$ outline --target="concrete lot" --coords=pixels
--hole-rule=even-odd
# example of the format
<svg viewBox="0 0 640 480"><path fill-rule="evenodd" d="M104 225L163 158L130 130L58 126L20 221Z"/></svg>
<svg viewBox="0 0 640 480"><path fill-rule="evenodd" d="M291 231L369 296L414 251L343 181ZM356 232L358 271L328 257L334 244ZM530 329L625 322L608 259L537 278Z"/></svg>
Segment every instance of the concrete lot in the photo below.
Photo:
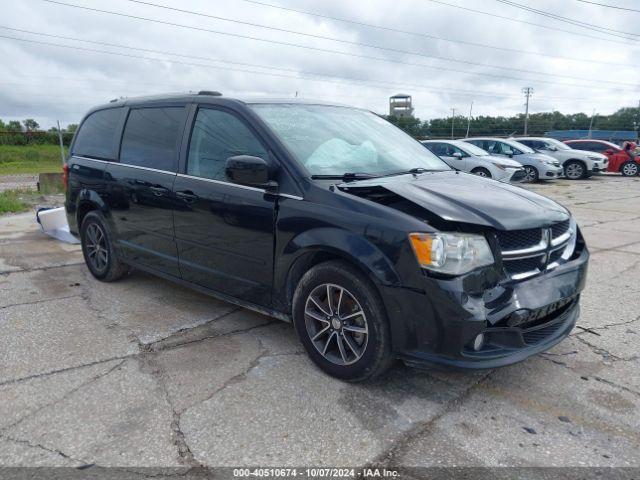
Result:
<svg viewBox="0 0 640 480"><path fill-rule="evenodd" d="M563 202L577 216L592 253L589 282L582 300L582 316L572 336L551 351L509 368L478 372L417 371L400 365L374 384L349 385L325 376L306 358L290 325L226 304L139 272L113 285L96 282L87 272L78 247L62 244L39 233L30 214L0 218L0 465L78 466L91 463L103 466L345 465L436 466L640 466L640 180L610 176L575 182L562 181L528 187Z"/></svg>

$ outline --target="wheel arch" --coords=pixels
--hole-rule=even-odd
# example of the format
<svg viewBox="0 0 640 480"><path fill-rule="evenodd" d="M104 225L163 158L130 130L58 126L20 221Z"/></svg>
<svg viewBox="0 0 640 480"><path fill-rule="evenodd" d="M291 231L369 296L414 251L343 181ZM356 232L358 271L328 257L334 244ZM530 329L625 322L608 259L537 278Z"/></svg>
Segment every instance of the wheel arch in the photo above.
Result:
<svg viewBox="0 0 640 480"><path fill-rule="evenodd" d="M333 260L340 260L348 263L372 282L380 294L379 284L388 285L400 285L400 277L390 261L379 248L364 237L345 230L334 228L323 228L302 233L290 241L284 249L276 271L274 286L276 291L282 294L275 300L286 311L290 311L294 292L304 273L318 264Z"/></svg>

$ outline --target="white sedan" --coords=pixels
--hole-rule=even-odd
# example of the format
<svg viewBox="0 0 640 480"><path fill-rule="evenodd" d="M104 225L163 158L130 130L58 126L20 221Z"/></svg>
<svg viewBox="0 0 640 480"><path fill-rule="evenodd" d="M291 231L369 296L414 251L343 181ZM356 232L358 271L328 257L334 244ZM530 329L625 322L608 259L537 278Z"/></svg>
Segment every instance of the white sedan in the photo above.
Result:
<svg viewBox="0 0 640 480"><path fill-rule="evenodd" d="M470 173L504 182L517 181L523 180L525 176L525 172L523 166L517 161L496 156L492 156L486 151L472 144L458 140L427 140L421 142L426 148L439 157L452 168Z"/></svg>

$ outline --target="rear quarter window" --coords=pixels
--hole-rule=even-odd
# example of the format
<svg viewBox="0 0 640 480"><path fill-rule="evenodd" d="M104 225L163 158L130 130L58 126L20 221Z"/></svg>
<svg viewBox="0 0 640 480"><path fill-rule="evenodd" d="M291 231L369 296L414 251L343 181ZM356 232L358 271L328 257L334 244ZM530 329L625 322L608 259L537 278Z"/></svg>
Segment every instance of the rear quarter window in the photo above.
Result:
<svg viewBox="0 0 640 480"><path fill-rule="evenodd" d="M124 164L143 167L172 172L177 171L177 165L179 149L186 116L186 108L182 106L175 107L153 107L132 109L128 116L123 135L120 156L120 162Z"/></svg>
<svg viewBox="0 0 640 480"><path fill-rule="evenodd" d="M123 112L123 108L114 108L110 109L100 110L89 115L82 124L76 137L73 148L72 154L75 155L106 160L115 160L117 153L118 129Z"/></svg>

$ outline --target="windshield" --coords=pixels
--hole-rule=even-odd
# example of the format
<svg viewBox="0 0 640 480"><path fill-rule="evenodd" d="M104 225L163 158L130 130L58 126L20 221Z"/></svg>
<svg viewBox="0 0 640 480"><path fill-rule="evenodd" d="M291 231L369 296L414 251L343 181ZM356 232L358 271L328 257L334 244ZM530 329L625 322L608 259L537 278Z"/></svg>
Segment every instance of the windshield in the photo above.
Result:
<svg viewBox="0 0 640 480"><path fill-rule="evenodd" d="M490 154L481 148L473 144L461 141L457 142L453 142L451 143L463 150L467 153L474 156L487 156Z"/></svg>
<svg viewBox="0 0 640 480"><path fill-rule="evenodd" d="M276 133L299 162L313 175L341 176L347 173L382 175L419 168L427 170L451 170L445 163L415 140L385 120L370 112L346 107L297 104L255 104L251 107Z"/></svg>
<svg viewBox="0 0 640 480"><path fill-rule="evenodd" d="M549 139L545 139L545 142L556 147L559 150L571 150L571 147L560 141L555 139L547 138Z"/></svg>
<svg viewBox="0 0 640 480"><path fill-rule="evenodd" d="M528 153L526 154L535 153L535 151L529 147L523 144L516 141L505 141L506 144L512 146L510 147L515 148L519 150L523 153Z"/></svg>

